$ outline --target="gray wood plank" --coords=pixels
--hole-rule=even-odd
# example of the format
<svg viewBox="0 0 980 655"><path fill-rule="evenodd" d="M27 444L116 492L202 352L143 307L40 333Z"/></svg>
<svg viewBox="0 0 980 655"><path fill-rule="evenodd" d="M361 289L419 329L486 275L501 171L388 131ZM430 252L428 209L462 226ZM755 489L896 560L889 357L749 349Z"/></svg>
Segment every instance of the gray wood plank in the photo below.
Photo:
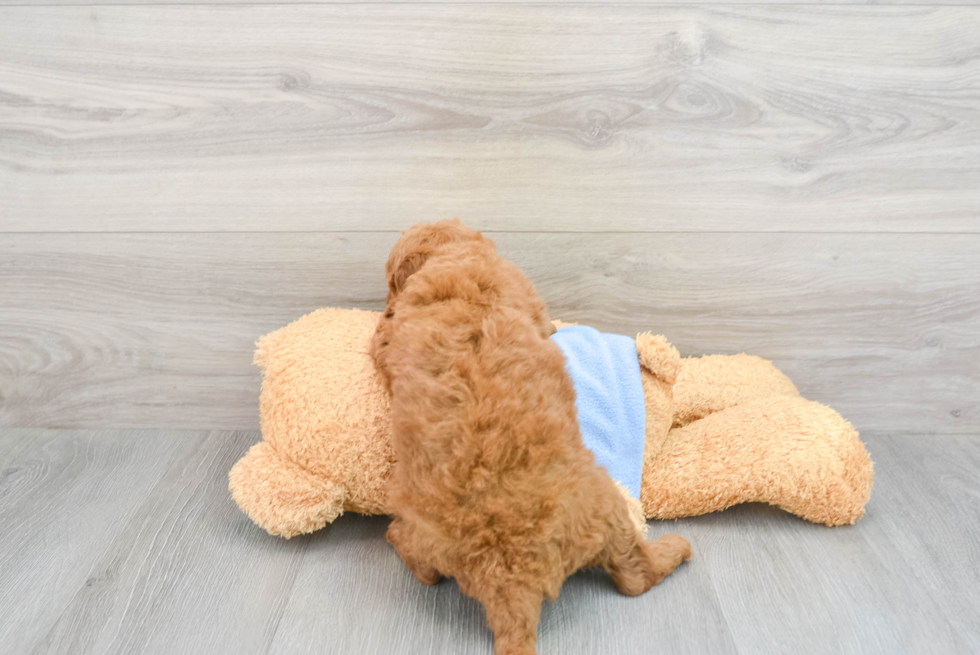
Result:
<svg viewBox="0 0 980 655"><path fill-rule="evenodd" d="M89 567L105 554L112 539L122 530L175 458L179 459L194 442L193 435L170 433L163 439L158 432L131 432L126 433L64 432L37 435L31 447L10 460L0 476L0 597L3 619L0 623L0 640L6 653L27 653L32 645L51 629L78 589L98 584L113 573L112 568L94 575ZM6 451L16 440L32 441L31 435L14 433L14 439L4 438L0 444Z"/></svg>
<svg viewBox="0 0 980 655"><path fill-rule="evenodd" d="M5 7L0 15L0 231L317 231L394 229L415 218L462 215L484 229L543 231L835 231L979 232L980 223L980 7L661 7L616 5L534 6L500 5L306 5Z"/></svg>
<svg viewBox="0 0 980 655"><path fill-rule="evenodd" d="M833 529L808 524L774 508L762 506L741 506L714 517L725 536L714 551L717 557L707 565L740 653L861 653L886 655L897 653L969 653L979 634L975 620L967 632L950 629L950 614L958 611L959 622L965 626L961 605L980 602L973 592L964 597L936 594L919 578L916 568L934 573L954 563L944 555L917 561L914 568L895 553L894 535L883 534L882 521L901 524L903 530L916 530L926 523L918 513L907 512L897 497L877 487L883 478L900 474L902 469L879 466L868 514L856 526ZM871 438L868 447L876 458L878 440ZM948 532L929 537L937 543L948 537ZM937 437L933 447L945 443L945 437ZM955 572L961 575L969 569L957 565ZM928 522L930 529L940 527Z"/></svg>
<svg viewBox="0 0 980 655"><path fill-rule="evenodd" d="M799 5L810 6L833 5L903 5L926 6L975 6L977 2L966 0L931 0L927 3L920 0L719 0L700 0L696 2L678 2L674 0L591 0L589 4L598 5L615 4L638 5L703 5L716 6L739 5ZM162 4L199 5L239 5L260 4L269 5L350 4L352 0L264 0L260 3L254 3L244 0L113 0L112 5L158 5ZM86 6L102 4L87 0L0 0L0 6ZM526 0L426 0L422 2L412 2L407 4L423 5L438 4L528 4ZM533 4L548 4L561 5L578 4L569 0L536 0ZM391 4L390 0L358 0L358 4Z"/></svg>
<svg viewBox="0 0 980 655"><path fill-rule="evenodd" d="M491 652L491 640L480 605L462 596L452 580L428 589L416 583L384 540L387 518L346 515L325 531L287 541L266 535L239 512L226 490L226 470L258 437L258 433L178 433L157 431L49 432L45 444L14 460L32 474L0 481L0 519L16 528L1 533L0 631L10 652L147 653L335 653L374 652L470 654ZM833 529L809 524L773 508L750 504L702 517L651 523L651 536L675 531L691 539L696 556L659 587L636 599L619 596L603 572L587 571L569 578L558 601L545 605L539 635L541 653L772 653L968 653L980 645L979 515L975 499L980 493L980 436L871 434L864 436L876 465L876 484L865 518L854 526ZM0 451L10 448L29 433L0 430Z"/></svg>
<svg viewBox="0 0 980 655"><path fill-rule="evenodd" d="M740 506L721 513L676 521L651 523L651 536L673 531L691 538L696 557L659 587L638 599L619 596L601 571L582 572L567 581L557 602L545 605L538 637L540 653L702 653L973 653L980 636L980 594L972 583L977 565L942 548L950 540L977 542L979 522L944 518L946 493L955 490L947 476L914 476L926 502L911 509L898 492L911 461L929 451L938 463L969 451L971 456L958 466L972 473L971 488L976 490L980 442L974 437L871 436L867 439L872 454L893 449L901 454L878 462L878 479L889 483L874 492L867 516L855 526L833 529L809 524L776 509L760 505ZM326 646L326 652L379 652L490 653L491 637L478 606L460 594L452 580L428 589L418 584L383 539L386 520L347 517L333 526L329 542L317 546L318 556L305 559L271 651L280 654L308 652ZM917 534L932 550L917 554L914 570L893 551L907 537L888 531L889 524ZM933 593L923 579L938 575L965 578L944 594ZM951 441L962 447L945 451Z"/></svg>
<svg viewBox="0 0 980 655"><path fill-rule="evenodd" d="M556 317L627 335L650 329L665 334L685 355L749 352L775 361L809 398L832 405L860 429L976 433L980 418L980 235L530 234L494 234L500 251L526 270ZM397 233L350 234L208 234L0 235L0 398L0 424L15 426L117 426L195 428L258 428L259 371L250 364L255 338L321 306L382 308L386 291L381 267Z"/></svg>
<svg viewBox="0 0 980 655"><path fill-rule="evenodd" d="M312 534L309 551L302 564L269 653L383 653L425 652L466 655L488 652L488 638L480 605L461 595L454 582L427 588L404 576L404 566L384 539L389 519L385 517L362 517L351 514L341 518L332 526L328 534Z"/></svg>
<svg viewBox="0 0 980 655"><path fill-rule="evenodd" d="M897 472L876 482L880 493L890 496L902 511L885 513L877 522L880 527L880 537L873 539L874 546L890 560L904 565L905 575L919 580L926 594L944 607L944 633L960 638L966 645L959 652L980 652L980 598L976 592L980 587L980 534L961 527L980 525L980 454L975 437L943 438L941 448L930 445L928 440L883 438L875 442L874 456L879 468ZM927 523L911 523L907 517L918 517L933 512L936 517ZM943 561L942 567L923 566L922 562ZM889 596L895 598L904 591L893 587ZM926 636L922 636L923 651L928 642Z"/></svg>
<svg viewBox="0 0 980 655"><path fill-rule="evenodd" d="M8 469L8 465L15 461L25 453L39 446L51 438L59 434L57 431L39 428L2 428L0 432L0 476L8 476L19 472L19 466Z"/></svg>
<svg viewBox="0 0 980 655"><path fill-rule="evenodd" d="M35 648L33 653L266 653L275 633L297 570L309 546L308 537L288 541L263 534L234 506L227 488L227 471L259 437L256 433L214 432L197 441L196 448L171 466L124 528L105 547L102 557L92 564L90 582L78 588L64 612Z"/></svg>
<svg viewBox="0 0 980 655"><path fill-rule="evenodd" d="M417 583L384 538L389 519L382 517L365 518L352 515L339 519L326 539L316 540L303 564L269 654L312 653L429 653L445 655L491 653L492 637L479 604L461 594L453 579L428 588ZM585 571L568 580L557 603L545 603L539 630L539 653L641 653L655 643L659 652L692 654L735 652L735 644L726 625L706 569L692 566L680 569L667 582L640 599L621 597L603 571ZM653 524L651 535L673 531L675 525ZM699 626L695 639L687 638L693 624Z"/></svg>

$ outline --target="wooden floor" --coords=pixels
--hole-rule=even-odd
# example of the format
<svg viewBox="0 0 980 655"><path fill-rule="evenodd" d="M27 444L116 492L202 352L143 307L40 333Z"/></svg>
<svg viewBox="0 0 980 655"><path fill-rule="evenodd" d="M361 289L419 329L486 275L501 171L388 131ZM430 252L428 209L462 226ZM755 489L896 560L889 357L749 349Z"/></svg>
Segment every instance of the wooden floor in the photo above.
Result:
<svg viewBox="0 0 980 655"><path fill-rule="evenodd" d="M235 506L227 490L227 470L259 436L254 432L6 430L0 431L0 638L5 653L394 653L490 654L492 641L480 607L448 580L432 589L419 586L384 539L387 518L346 515L328 530L287 541L261 533ZM539 632L540 653L958 653L980 652L980 440L973 436L882 436L865 437L876 466L876 482L866 517L853 527L835 529L809 524L769 506L749 505L693 519L651 523L651 537L674 531L691 539L696 556L661 585L638 599L620 596L602 571L581 572L567 581L557 602L545 605Z"/></svg>

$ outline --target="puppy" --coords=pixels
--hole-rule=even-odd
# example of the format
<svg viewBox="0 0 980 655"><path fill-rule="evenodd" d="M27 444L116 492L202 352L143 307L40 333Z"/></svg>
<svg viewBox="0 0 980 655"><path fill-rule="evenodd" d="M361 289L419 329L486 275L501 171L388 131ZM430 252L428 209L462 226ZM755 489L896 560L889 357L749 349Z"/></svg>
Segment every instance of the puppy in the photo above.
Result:
<svg viewBox="0 0 980 655"><path fill-rule="evenodd" d="M559 348L548 337L554 332L543 302L526 276L496 253L493 242L455 220L413 226L394 246L386 266L389 289L387 308L372 341L372 352L392 392L394 466L388 489L389 508L394 517L386 537L422 584L435 584L444 575L456 578L462 592L481 602L494 635L496 655L534 654L542 599L556 600L563 581L580 567L603 566L624 595L639 595L660 581L691 554L689 542L674 534L646 543L631 522L625 500L582 441L577 420L574 389Z"/></svg>

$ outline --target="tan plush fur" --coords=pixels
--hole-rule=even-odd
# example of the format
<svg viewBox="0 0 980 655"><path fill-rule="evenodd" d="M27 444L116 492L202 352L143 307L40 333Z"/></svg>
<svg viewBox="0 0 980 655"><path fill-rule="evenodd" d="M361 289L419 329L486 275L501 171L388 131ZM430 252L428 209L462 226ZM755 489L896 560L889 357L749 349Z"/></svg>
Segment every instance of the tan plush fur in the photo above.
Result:
<svg viewBox="0 0 980 655"><path fill-rule="evenodd" d="M554 331L542 302L526 276L497 254L491 241L454 220L409 228L395 246L388 261L389 300L371 347L391 390L392 440L395 458L388 489L388 511L394 515L387 537L420 582L434 585L443 574L456 578L462 591L483 603L499 655L533 653L542 599L555 599L565 578L582 566L605 566L622 594L637 595L657 584L692 553L686 540L673 534L648 543L638 533L623 496L583 443L578 426L574 390L559 347L548 338Z"/></svg>
<svg viewBox="0 0 980 655"><path fill-rule="evenodd" d="M679 370L674 398L673 427L683 426L724 409L756 400L784 395L795 396L799 394L794 384L768 361L747 354L729 355L714 355L685 359Z"/></svg>
<svg viewBox="0 0 980 655"><path fill-rule="evenodd" d="M869 496L873 475L871 462L852 427L829 407L797 397L786 395L729 407L669 432L662 449L645 468L642 484L642 499L646 515L653 518L674 518L701 514L748 501L770 502L777 498L779 507L815 522L836 525L855 523L862 515ZM711 459L712 467L704 467L705 458Z"/></svg>
<svg viewBox="0 0 980 655"><path fill-rule="evenodd" d="M230 487L237 504L258 524L272 534L289 537L318 530L345 510L368 514L386 513L385 490L392 460L389 397L368 353L369 340L378 322L379 313L354 310L323 309L260 339L254 359L264 372L260 402L262 438L230 472Z"/></svg>
<svg viewBox="0 0 980 655"><path fill-rule="evenodd" d="M873 465L855 429L832 408L801 398L794 384L769 361L743 354L680 359L661 337L639 335L637 339L647 410L647 430L640 498L647 518L667 519L704 514L744 502L768 502L811 521L833 526L853 523L863 516L873 482ZM658 360L668 383L648 371L658 369ZM677 374L673 387L668 384L673 371Z"/></svg>
<svg viewBox="0 0 980 655"><path fill-rule="evenodd" d="M812 521L832 525L852 524L862 516L872 488L873 466L855 429L832 409L801 398L790 380L767 361L748 355L721 356L680 359L664 338L641 335L636 338L647 409L647 428L641 500L648 519L705 514L745 501L767 502ZM342 510L370 514L387 513L385 490L392 460L389 397L368 350L381 313L329 308L318 310L260 339L255 359L264 372L260 406L263 439L233 467L229 484L237 504L263 529L286 538L321 528Z"/></svg>
<svg viewBox="0 0 980 655"><path fill-rule="evenodd" d="M673 387L644 365L641 370L647 408L647 429L641 500L648 519L705 514L740 502L755 501L777 505L808 520L834 526L853 523L862 516L872 488L873 466L855 429L832 409L800 398L793 384L768 361L747 355L678 359L677 378ZM369 344L381 313L327 308L312 313L260 339L255 358L264 373L260 405L263 440L232 468L229 486L238 505L263 529L286 538L319 529L334 519L339 510L370 514L386 514L385 487L392 459L388 393L369 353ZM659 346L644 359L653 367L665 351ZM646 350L649 342L642 335L636 340L639 354ZM760 457L770 452L783 452L787 457Z"/></svg>

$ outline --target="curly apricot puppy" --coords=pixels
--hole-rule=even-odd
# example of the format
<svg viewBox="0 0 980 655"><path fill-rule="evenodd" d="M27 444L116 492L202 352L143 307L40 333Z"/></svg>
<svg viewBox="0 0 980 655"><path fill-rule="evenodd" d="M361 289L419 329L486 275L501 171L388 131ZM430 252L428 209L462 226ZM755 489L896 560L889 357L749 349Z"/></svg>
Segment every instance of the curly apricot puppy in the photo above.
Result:
<svg viewBox="0 0 980 655"><path fill-rule="evenodd" d="M646 543L631 522L625 500L582 441L577 420L574 388L559 347L547 338L553 332L544 305L527 277L496 253L493 242L455 220L417 225L405 232L392 251L386 267L389 284L388 306L371 348L391 387L395 462L388 490L393 520L386 536L420 583L433 585L444 575L456 577L462 592L483 603L498 655L534 653L542 599L556 599L563 581L580 567L605 566L621 593L634 596L645 592L691 556L689 542L674 534Z"/></svg>

